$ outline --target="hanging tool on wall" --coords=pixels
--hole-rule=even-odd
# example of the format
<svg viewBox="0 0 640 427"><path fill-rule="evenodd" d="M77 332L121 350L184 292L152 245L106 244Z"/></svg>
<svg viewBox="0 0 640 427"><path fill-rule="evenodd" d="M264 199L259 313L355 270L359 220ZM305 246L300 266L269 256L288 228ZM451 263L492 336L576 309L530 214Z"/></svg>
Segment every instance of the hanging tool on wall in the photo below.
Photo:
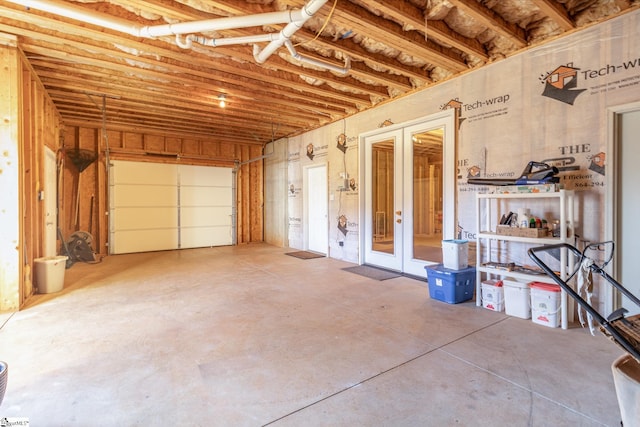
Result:
<svg viewBox="0 0 640 427"><path fill-rule="evenodd" d="M79 220L79 208L81 185L81 181L80 179L83 171L97 159L97 154L90 150L76 148L74 149L66 149L65 151L66 155L72 162L78 170L78 182L76 192L76 199L75 216L74 214L75 221L74 225L78 228Z"/></svg>
<svg viewBox="0 0 640 427"><path fill-rule="evenodd" d="M92 233L93 219L94 204L95 196L96 195L92 194L91 198L90 207L89 218L89 222L88 231L90 235Z"/></svg>

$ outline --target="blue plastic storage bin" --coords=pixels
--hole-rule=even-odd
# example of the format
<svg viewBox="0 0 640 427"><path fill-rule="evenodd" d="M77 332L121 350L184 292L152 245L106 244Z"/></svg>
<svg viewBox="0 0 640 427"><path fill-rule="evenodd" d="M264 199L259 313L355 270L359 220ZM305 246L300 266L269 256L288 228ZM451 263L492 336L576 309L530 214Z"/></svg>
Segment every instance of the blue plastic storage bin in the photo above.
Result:
<svg viewBox="0 0 640 427"><path fill-rule="evenodd" d="M474 267L469 267L461 270L445 269L442 263L434 266L425 266L429 288L430 297L450 304L454 304L470 300L474 296L476 272Z"/></svg>

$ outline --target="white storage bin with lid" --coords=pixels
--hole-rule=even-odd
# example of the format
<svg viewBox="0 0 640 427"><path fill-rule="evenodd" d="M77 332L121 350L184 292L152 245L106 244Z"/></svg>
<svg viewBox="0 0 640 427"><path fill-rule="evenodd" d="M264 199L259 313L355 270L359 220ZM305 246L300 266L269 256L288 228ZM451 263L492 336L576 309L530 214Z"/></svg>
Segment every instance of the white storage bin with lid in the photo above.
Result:
<svg viewBox="0 0 640 427"><path fill-rule="evenodd" d="M560 294L562 289L557 285L539 282L530 282L531 294L531 316L533 322L542 325L555 328L560 325Z"/></svg>
<svg viewBox="0 0 640 427"><path fill-rule="evenodd" d="M505 314L525 319L531 318L531 312L530 305L531 304L529 283L519 282L513 279L503 279L503 287L505 299Z"/></svg>
<svg viewBox="0 0 640 427"><path fill-rule="evenodd" d="M45 294L58 292L62 290L64 285L64 278L66 266L67 256L50 256L52 257L34 258L35 282L39 293Z"/></svg>
<svg viewBox="0 0 640 427"><path fill-rule="evenodd" d="M468 268L468 240L459 240L455 239L453 240L442 240L442 246L443 262L444 268L456 270L460 270Z"/></svg>
<svg viewBox="0 0 640 427"><path fill-rule="evenodd" d="M501 312L504 310L504 299L503 280L490 279L492 280L486 280L481 283L482 306L487 309L494 311Z"/></svg>

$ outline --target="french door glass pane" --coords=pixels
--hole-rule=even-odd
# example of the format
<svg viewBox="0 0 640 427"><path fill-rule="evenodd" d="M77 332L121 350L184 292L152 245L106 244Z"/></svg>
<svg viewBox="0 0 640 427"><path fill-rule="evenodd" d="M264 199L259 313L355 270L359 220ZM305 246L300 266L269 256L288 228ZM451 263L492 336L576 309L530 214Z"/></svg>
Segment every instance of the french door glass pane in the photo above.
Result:
<svg viewBox="0 0 640 427"><path fill-rule="evenodd" d="M443 142L444 128L440 128L412 135L413 151L413 259L435 262L442 262L441 242L443 237L442 223L443 205Z"/></svg>
<svg viewBox="0 0 640 427"><path fill-rule="evenodd" d="M394 155L394 139L389 139L372 144L372 212L373 216L372 221L372 250L392 254L395 254L394 235Z"/></svg>

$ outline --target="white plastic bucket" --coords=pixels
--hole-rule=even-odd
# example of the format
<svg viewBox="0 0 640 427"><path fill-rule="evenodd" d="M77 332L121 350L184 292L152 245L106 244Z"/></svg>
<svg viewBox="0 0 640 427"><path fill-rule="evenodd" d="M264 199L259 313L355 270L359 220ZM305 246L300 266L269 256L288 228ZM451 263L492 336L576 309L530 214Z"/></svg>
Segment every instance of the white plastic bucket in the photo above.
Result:
<svg viewBox="0 0 640 427"><path fill-rule="evenodd" d="M531 301L530 296L530 289L528 283L520 282L506 278L503 282L505 301L505 314L525 319L531 318L531 312L530 305Z"/></svg>
<svg viewBox="0 0 640 427"><path fill-rule="evenodd" d="M640 426L640 365L630 354L625 354L615 360L612 366L613 376L616 393L621 414L621 421L624 426Z"/></svg>
<svg viewBox="0 0 640 427"><path fill-rule="evenodd" d="M486 280L481 283L482 306L487 309L494 311L501 312L504 310L504 297L503 282L500 280Z"/></svg>
<svg viewBox="0 0 640 427"><path fill-rule="evenodd" d="M532 322L554 328L560 326L560 293L562 289L557 285L539 282L530 282L531 294L531 312Z"/></svg>
<svg viewBox="0 0 640 427"><path fill-rule="evenodd" d="M468 266L468 240L442 240L442 246L443 262L444 268L458 270L466 269Z"/></svg>
<svg viewBox="0 0 640 427"><path fill-rule="evenodd" d="M58 292L62 290L64 285L64 278L66 266L67 256L54 256L34 259L35 269L35 283L38 289L38 292L43 294Z"/></svg>

